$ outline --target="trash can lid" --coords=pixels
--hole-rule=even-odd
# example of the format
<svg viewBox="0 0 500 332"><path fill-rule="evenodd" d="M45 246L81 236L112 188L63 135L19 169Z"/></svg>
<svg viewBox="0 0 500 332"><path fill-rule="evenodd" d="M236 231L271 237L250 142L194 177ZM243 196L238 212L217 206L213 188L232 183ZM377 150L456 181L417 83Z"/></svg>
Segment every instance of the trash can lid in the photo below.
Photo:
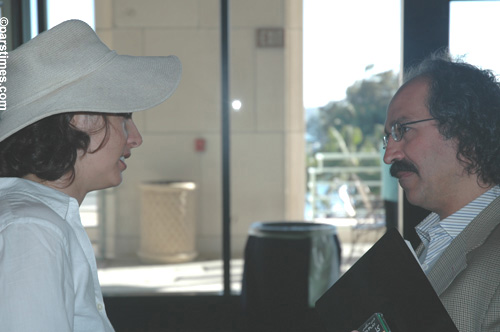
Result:
<svg viewBox="0 0 500 332"><path fill-rule="evenodd" d="M336 227L332 225L313 222L255 222L250 226L249 234L254 236L261 237L286 238L307 238L319 235L331 235L336 234Z"/></svg>

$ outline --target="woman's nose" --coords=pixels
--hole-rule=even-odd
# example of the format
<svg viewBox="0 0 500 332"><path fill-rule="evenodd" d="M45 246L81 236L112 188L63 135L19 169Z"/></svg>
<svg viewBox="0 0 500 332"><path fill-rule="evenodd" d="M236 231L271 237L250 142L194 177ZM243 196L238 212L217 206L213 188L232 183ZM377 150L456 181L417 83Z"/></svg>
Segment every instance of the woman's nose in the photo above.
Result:
<svg viewBox="0 0 500 332"><path fill-rule="evenodd" d="M133 148L139 147L142 144L143 140L141 135L137 127L133 121L134 120L130 119L127 124L128 136L128 142L131 146Z"/></svg>

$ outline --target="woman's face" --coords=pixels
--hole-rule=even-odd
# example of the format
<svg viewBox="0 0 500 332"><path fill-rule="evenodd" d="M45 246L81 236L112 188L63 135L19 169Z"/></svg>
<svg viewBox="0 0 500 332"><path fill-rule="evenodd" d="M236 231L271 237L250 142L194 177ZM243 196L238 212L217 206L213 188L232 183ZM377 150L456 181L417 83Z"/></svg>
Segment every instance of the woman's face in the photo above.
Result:
<svg viewBox="0 0 500 332"><path fill-rule="evenodd" d="M136 147L142 145L142 138L135 124L130 116L116 115L107 115L108 123L107 138L106 134L105 119L100 115L76 114L73 119L73 124L79 129L88 133L91 139L88 151L85 153L81 152L75 164L75 183L78 187L78 191L85 194L91 191L117 186L122 182L122 173L127 167L125 160L131 156L131 150Z"/></svg>

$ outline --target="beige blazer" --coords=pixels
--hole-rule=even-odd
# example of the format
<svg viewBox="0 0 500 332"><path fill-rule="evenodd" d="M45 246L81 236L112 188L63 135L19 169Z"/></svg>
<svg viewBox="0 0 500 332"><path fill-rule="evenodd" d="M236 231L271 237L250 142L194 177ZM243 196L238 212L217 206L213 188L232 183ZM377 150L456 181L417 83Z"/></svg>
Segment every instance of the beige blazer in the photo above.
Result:
<svg viewBox="0 0 500 332"><path fill-rule="evenodd" d="M500 197L495 200L474 219L451 243L428 273L428 277L430 281L460 332L500 331L500 226ZM422 251L424 246L420 245L417 250L418 256Z"/></svg>

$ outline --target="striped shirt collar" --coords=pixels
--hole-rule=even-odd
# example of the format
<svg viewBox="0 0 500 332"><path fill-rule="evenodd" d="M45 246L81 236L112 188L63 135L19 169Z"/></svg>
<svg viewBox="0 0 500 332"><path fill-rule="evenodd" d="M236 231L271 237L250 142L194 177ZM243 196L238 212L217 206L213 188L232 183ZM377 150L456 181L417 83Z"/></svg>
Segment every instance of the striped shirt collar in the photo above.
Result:
<svg viewBox="0 0 500 332"><path fill-rule="evenodd" d="M418 258L425 273L429 271L437 260L454 239L463 231L472 220L496 198L500 195L500 186L497 185L480 196L453 214L440 221L438 214L432 213L419 224L416 228L417 234L421 238L424 249Z"/></svg>
<svg viewBox="0 0 500 332"><path fill-rule="evenodd" d="M454 239L475 217L495 199L500 195L500 185L492 187L492 188L453 214L440 221L439 217L436 213L432 213L423 220L416 228L417 233L421 238L424 243L429 241L429 230L439 223L440 226Z"/></svg>

